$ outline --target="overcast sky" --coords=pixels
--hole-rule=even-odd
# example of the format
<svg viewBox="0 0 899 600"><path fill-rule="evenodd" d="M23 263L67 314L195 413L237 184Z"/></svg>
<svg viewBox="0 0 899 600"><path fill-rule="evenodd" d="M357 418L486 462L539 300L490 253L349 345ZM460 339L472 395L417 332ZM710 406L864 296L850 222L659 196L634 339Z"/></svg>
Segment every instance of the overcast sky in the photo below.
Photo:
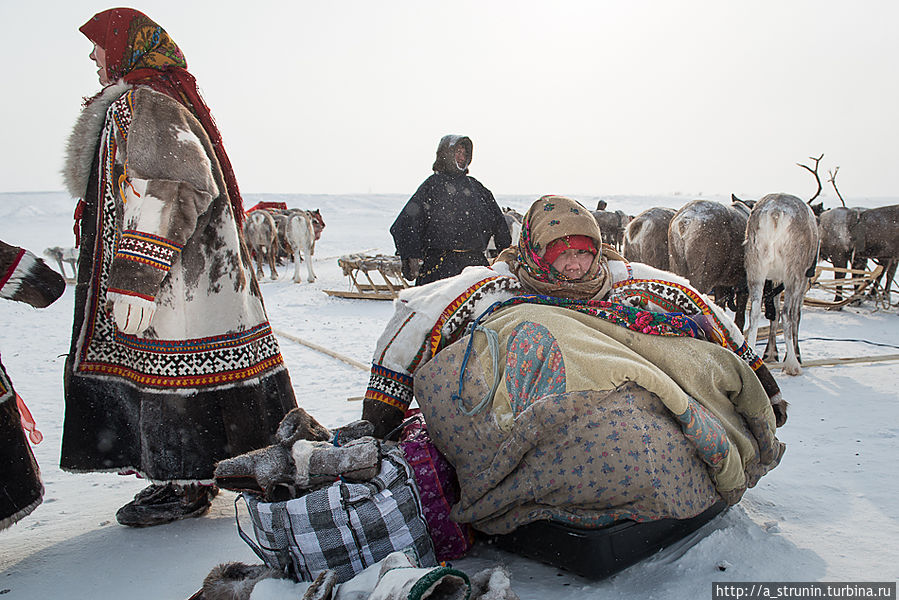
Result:
<svg viewBox="0 0 899 600"><path fill-rule="evenodd" d="M475 142L471 173L497 194L730 194L752 197L782 191L808 198L816 191L813 177L795 164L824 153L819 173L832 198L826 172L840 166L837 183L845 198L899 196L899 1L765 0L750 2L679 0L490 1L364 0L356 1L150 0L134 5L162 25L180 45L220 128L244 192L411 194L429 173L438 139L446 133L466 134ZM77 0L0 0L0 53L5 57L0 192L62 190L60 171L65 143L84 97L99 90L89 42L76 29L92 15L113 5Z"/></svg>

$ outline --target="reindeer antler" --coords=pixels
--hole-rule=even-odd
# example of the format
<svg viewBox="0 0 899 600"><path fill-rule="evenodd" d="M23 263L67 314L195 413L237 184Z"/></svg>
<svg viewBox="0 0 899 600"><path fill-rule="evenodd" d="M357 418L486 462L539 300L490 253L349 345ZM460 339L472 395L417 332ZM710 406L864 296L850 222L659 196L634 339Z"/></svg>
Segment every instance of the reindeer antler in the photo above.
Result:
<svg viewBox="0 0 899 600"><path fill-rule="evenodd" d="M830 178L828 180L833 186L840 200L843 207L846 207L845 203L836 185L835 180L837 174L840 167L838 166L831 172L829 171Z"/></svg>
<svg viewBox="0 0 899 600"><path fill-rule="evenodd" d="M823 154L817 158L809 157L810 159L815 161L815 168L813 169L806 165L799 163L797 165L807 170L814 175L817 183L818 188L816 192L807 202L810 206L813 200L820 194L822 190L822 186L821 181L818 175L818 167L821 159L823 158L824 154Z"/></svg>

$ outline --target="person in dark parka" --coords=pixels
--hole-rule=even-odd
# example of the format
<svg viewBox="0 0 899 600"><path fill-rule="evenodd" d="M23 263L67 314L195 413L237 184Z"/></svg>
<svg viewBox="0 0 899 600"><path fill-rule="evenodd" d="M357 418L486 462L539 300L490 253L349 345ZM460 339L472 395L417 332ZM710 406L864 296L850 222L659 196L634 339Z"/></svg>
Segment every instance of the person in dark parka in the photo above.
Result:
<svg viewBox="0 0 899 600"><path fill-rule="evenodd" d="M473 145L470 138L457 135L445 135L439 142L432 175L426 179L406 204L390 229L398 254L402 260L404 277L421 285L458 274L467 266L488 264L484 253L492 235L497 250L501 250L511 245L511 235L502 213L491 192L475 178L468 176L468 168L472 159Z"/></svg>

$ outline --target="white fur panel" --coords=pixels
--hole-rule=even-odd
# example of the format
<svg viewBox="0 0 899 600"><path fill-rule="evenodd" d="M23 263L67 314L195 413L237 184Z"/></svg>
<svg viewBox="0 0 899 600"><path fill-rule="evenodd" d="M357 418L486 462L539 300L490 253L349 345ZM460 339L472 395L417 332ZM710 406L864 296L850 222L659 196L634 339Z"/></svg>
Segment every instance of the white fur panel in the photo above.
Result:
<svg viewBox="0 0 899 600"><path fill-rule="evenodd" d="M179 144L189 146L197 158L196 159L201 163L203 171L212 173L212 165L209 158L206 153L202 143L195 133L174 123L172 126L175 131L175 138ZM216 197L220 194L214 179L211 178L208 183L211 189L207 190L211 196Z"/></svg>
<svg viewBox="0 0 899 600"><path fill-rule="evenodd" d="M155 198L147 193L148 182L143 179L129 179L130 185L125 184L124 229L133 230L156 234L161 232L162 220L162 215L167 203L165 199Z"/></svg>
<svg viewBox="0 0 899 600"><path fill-rule="evenodd" d="M295 466L295 480L297 485L301 487L305 487L309 485L310 477L310 463L313 452L317 449L330 447L330 443L318 441L299 440L292 445L291 453Z"/></svg>

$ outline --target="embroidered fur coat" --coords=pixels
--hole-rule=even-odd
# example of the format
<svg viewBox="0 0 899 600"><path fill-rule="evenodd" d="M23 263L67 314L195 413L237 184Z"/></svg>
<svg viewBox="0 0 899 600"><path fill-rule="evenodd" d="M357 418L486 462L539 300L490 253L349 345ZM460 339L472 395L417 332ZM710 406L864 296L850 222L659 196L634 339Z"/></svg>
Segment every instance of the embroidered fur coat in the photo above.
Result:
<svg viewBox="0 0 899 600"><path fill-rule="evenodd" d="M108 87L84 108L71 134L64 174L69 191L81 204L81 243L71 348L65 371L66 409L60 466L69 471L135 471L154 481L211 481L216 461L269 445L280 420L296 404L290 380L267 319L262 300L209 137L197 119L180 102L149 88L118 83Z"/></svg>

